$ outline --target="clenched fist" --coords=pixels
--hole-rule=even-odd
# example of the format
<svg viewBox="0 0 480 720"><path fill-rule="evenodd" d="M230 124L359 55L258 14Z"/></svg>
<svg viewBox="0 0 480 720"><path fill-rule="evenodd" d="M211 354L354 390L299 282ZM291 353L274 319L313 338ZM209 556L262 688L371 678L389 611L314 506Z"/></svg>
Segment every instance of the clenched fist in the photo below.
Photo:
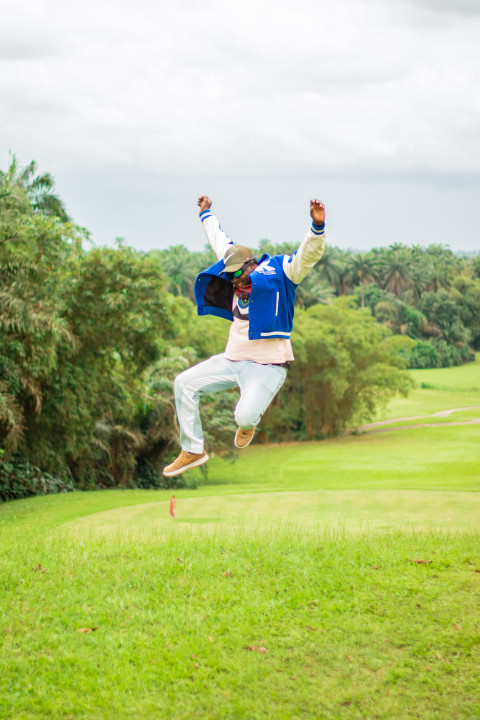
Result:
<svg viewBox="0 0 480 720"><path fill-rule="evenodd" d="M208 196L204 195L202 195L198 200L196 205L200 208L200 212L203 212L205 210L210 209L211 205L212 205L212 201Z"/></svg>
<svg viewBox="0 0 480 720"><path fill-rule="evenodd" d="M310 201L310 214L314 224L319 226L325 224L325 206L319 199L315 199Z"/></svg>

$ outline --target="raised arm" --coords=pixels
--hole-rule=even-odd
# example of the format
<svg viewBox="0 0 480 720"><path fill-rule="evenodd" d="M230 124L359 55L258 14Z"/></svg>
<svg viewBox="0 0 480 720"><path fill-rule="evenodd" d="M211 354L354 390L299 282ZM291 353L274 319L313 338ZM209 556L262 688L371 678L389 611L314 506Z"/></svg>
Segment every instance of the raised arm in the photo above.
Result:
<svg viewBox="0 0 480 720"><path fill-rule="evenodd" d="M324 252L325 246L325 205L320 201L316 199L310 202L310 215L312 219L312 224L304 240L296 252L289 256L285 256L283 267L285 273L295 284L299 284L321 258Z"/></svg>
<svg viewBox="0 0 480 720"><path fill-rule="evenodd" d="M209 243L218 260L223 259L226 250L229 245L233 244L231 240L221 228L218 220L210 211L212 204L211 198L203 194L197 201L197 205L200 209L200 217Z"/></svg>

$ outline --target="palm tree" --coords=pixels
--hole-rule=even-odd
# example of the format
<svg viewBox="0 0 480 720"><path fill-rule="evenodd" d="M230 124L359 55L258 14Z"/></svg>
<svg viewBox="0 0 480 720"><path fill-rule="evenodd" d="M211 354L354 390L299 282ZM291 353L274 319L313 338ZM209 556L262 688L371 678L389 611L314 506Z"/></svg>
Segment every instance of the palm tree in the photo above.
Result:
<svg viewBox="0 0 480 720"><path fill-rule="evenodd" d="M472 278L480 278L480 254L479 256L473 257L471 261L471 272Z"/></svg>
<svg viewBox="0 0 480 720"><path fill-rule="evenodd" d="M33 226L50 225L43 217L32 218L32 213L44 214L44 203L50 203L55 196L50 192L53 182L50 176L35 176L35 164L31 163L25 170L19 170L15 156L6 172L0 172L0 361L2 367L0 374L0 439L7 452L15 450L22 438L29 414L36 415L41 411L42 390L39 378L43 370L42 360L47 368L52 357L50 353L57 341L71 336L66 321L61 317L55 304L55 282L50 279L54 268L63 266L58 262L62 248L63 229L57 228L50 236L47 231L37 234Z"/></svg>
<svg viewBox="0 0 480 720"><path fill-rule="evenodd" d="M167 288L173 295L184 296L194 299L193 292L195 279L199 271L196 260L195 254L190 252L184 245L177 245L159 253L161 260L163 272L167 284Z"/></svg>
<svg viewBox="0 0 480 720"><path fill-rule="evenodd" d="M327 304L334 293L330 285L324 281L318 279L318 273L310 272L298 287L296 297L300 306L305 309L316 304Z"/></svg>
<svg viewBox="0 0 480 720"><path fill-rule="evenodd" d="M37 165L35 161L31 161L25 168L19 168L15 154L11 156L11 164L6 172L0 171L0 207L7 209L15 208L25 211L29 204L33 212L57 217L64 222L69 222L70 220L62 201L54 192L54 179L50 173L37 174Z"/></svg>
<svg viewBox="0 0 480 720"><path fill-rule="evenodd" d="M341 295L345 294L347 285L348 273L348 260L350 255L349 251L345 251L335 247L327 246L319 266L319 277L327 282L333 287L336 294Z"/></svg>
<svg viewBox="0 0 480 720"><path fill-rule="evenodd" d="M431 259L427 274L426 290L437 292L441 289L446 289L450 288L453 272L453 267L446 265L442 259L434 256Z"/></svg>
<svg viewBox="0 0 480 720"><path fill-rule="evenodd" d="M366 286L377 279L377 275L375 265L375 260L372 254L368 253L359 253L352 257L348 270L348 281L354 286L360 286L361 290L361 307L364 308L365 304L364 296Z"/></svg>
<svg viewBox="0 0 480 720"><path fill-rule="evenodd" d="M412 257L412 251L408 248L404 246L396 244L391 246L385 251L378 252L376 260L377 273L383 288L391 292L397 297L401 297L402 293L413 285L413 280L412 278L414 265Z"/></svg>

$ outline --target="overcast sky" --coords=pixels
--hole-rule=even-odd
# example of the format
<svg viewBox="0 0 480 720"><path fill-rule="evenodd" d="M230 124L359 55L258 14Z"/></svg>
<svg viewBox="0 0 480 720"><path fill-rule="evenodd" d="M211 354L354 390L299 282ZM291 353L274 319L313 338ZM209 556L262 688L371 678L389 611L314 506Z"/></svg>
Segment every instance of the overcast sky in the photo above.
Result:
<svg viewBox="0 0 480 720"><path fill-rule="evenodd" d="M364 249L396 242L449 244L454 250L480 251L480 0L213 0L137 1L119 0L0 0L0 167L5 170L12 150L22 165L34 158L42 171L50 171L74 221L90 230L95 244L111 244L118 235L131 245L145 250L182 243L193 249L202 249L206 241L197 217L196 198L204 192L213 198L215 212L234 241L250 245L265 237L277 242L302 240L309 223L308 206L311 196L327 203L328 242L337 246Z"/></svg>

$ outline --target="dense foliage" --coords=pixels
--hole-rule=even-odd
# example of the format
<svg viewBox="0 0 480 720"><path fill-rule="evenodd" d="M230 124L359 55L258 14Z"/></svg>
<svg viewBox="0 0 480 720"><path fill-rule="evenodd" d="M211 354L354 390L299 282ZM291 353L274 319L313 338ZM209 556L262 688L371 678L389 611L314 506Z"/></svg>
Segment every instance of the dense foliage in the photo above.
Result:
<svg viewBox="0 0 480 720"><path fill-rule="evenodd" d="M5 499L73 488L159 486L165 483L161 470L164 464L177 453L177 432L172 393L174 375L208 355L212 348L223 349L223 335L208 320L199 327L191 301L173 297L165 288L163 266L158 253L142 253L120 244L115 248L89 248L88 232L70 222L61 200L54 194L53 181L49 174L37 175L35 163L21 170L14 159L6 173L0 173L0 498ZM228 397L205 398L206 438L220 452L231 453L231 437L234 429Z"/></svg>
<svg viewBox="0 0 480 720"><path fill-rule="evenodd" d="M414 344L410 338L393 336L389 330L375 320L368 311L357 309L352 298L339 298L326 305L317 304L305 310L297 309L293 344L295 356L285 387L271 409L265 423L265 431L275 437L312 439L336 434L373 416L378 408L398 393L406 395L411 386L410 378L405 372L405 362L401 354Z"/></svg>
<svg viewBox="0 0 480 720"><path fill-rule="evenodd" d="M354 296L358 307L369 308L373 316L395 334L409 337L417 341L407 355L409 366L415 368L453 366L472 360L474 351L480 350L480 255L463 257L454 254L446 245L408 246L397 244L364 252L347 251L328 245L321 262L310 273L297 289L297 306L305 309L318 304L326 304L335 297ZM193 299L193 281L197 273L214 259L211 253L190 252L182 245L157 252L166 271L165 275L170 293ZM264 253L278 254L295 252L297 244L275 244L263 239L255 251L257 258Z"/></svg>
<svg viewBox="0 0 480 720"><path fill-rule="evenodd" d="M224 348L229 323L215 318L198 318L193 303L193 285L197 272L214 261L211 251L191 253L183 245L144 254L120 243L114 248L95 248L90 245L87 231L72 223L48 173L38 174L35 163L19 169L14 157L7 171L0 173L0 496L4 499L69 488L162 487L166 481L160 469L176 453L178 436L172 390L173 377L180 371ZM260 439L313 438L334 434L372 417L379 405L397 392L408 392L408 380L403 368L450 365L466 361L480 345L480 259L460 259L442 245L429 248L394 246L365 253L351 253L328 246L324 259L299 287L293 341L296 359L284 389L264 419ZM203 398L202 414L208 448L232 455L234 391ZM275 246L263 240L256 254L294 251L294 246Z"/></svg>

